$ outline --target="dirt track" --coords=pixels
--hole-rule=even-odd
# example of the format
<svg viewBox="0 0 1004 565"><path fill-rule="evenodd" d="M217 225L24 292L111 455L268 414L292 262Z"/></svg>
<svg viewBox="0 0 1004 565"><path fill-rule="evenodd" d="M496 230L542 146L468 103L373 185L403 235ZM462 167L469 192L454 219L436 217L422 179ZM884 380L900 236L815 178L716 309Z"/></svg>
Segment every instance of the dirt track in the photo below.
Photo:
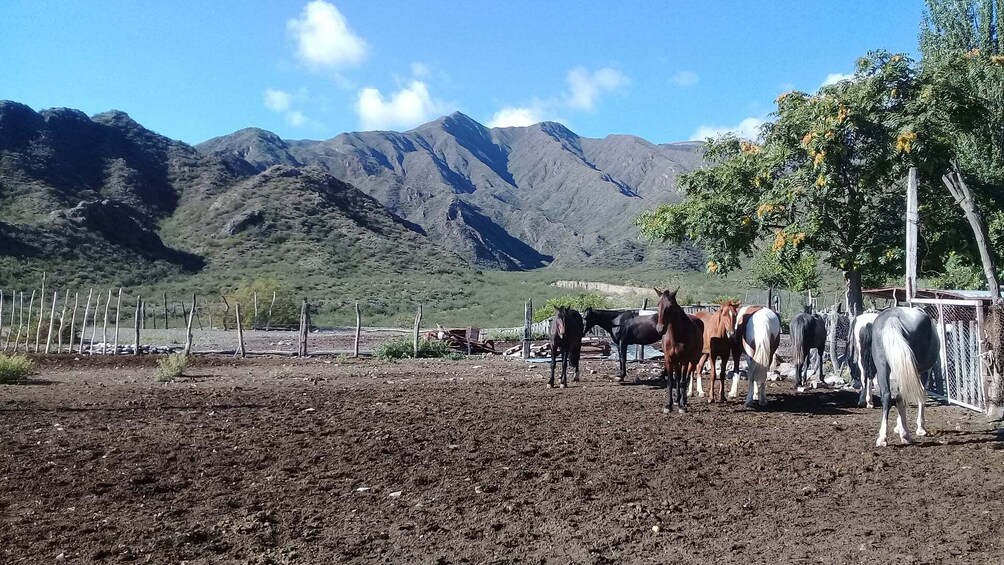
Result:
<svg viewBox="0 0 1004 565"><path fill-rule="evenodd" d="M771 386L767 411L749 411L734 403L712 406L694 398L689 414L661 414L664 392L654 381L632 386L611 383L614 362L585 361L583 381L564 391L544 388L545 366L498 358L387 364L369 360L339 365L321 360L258 359L241 363L203 358L187 382L153 383L152 359L64 359L44 367L36 385L0 387L0 563L88 562L211 563L441 562L656 563L998 563L1003 562L1004 442L976 413L937 405L928 412L931 435L918 446L874 448L879 412L856 408L853 394L826 390L794 396L789 382Z"/></svg>

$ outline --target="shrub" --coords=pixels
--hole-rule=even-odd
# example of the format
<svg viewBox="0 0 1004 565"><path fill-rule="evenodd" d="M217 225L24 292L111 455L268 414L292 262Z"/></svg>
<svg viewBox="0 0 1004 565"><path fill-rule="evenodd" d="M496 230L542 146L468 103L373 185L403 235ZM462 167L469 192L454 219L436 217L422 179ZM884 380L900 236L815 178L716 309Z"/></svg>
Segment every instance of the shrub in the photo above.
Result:
<svg viewBox="0 0 1004 565"><path fill-rule="evenodd" d="M11 356L0 354L0 384L17 384L25 381L28 377L35 372L36 367L34 362L25 355L15 355Z"/></svg>
<svg viewBox="0 0 1004 565"><path fill-rule="evenodd" d="M157 369L155 374L157 382L167 382L182 376L189 363L189 357L181 353L176 353L161 358L157 360Z"/></svg>
<svg viewBox="0 0 1004 565"><path fill-rule="evenodd" d="M384 360L392 360L413 357L414 349L413 339L405 338L395 340L383 343L375 349L374 354L377 358ZM438 358L449 357L452 353L445 342L434 340L422 339L418 345L418 358Z"/></svg>
<svg viewBox="0 0 1004 565"><path fill-rule="evenodd" d="M555 298L549 299L542 307L537 309L533 314L533 322L540 322L554 315L558 307L570 307L582 312L588 307L597 308L610 308L612 305L609 299L602 295L597 293L586 293L584 294L570 294Z"/></svg>
<svg viewBox="0 0 1004 565"><path fill-rule="evenodd" d="M241 306L242 324L245 329L249 329L254 325L263 327L268 323L273 327L296 327L299 323L300 310L292 287L273 276L268 275L243 280L236 289L224 293L230 305L229 318L233 319L237 301ZM259 310L258 319L254 319L254 297L257 293ZM268 313L274 292L275 300L269 321Z"/></svg>

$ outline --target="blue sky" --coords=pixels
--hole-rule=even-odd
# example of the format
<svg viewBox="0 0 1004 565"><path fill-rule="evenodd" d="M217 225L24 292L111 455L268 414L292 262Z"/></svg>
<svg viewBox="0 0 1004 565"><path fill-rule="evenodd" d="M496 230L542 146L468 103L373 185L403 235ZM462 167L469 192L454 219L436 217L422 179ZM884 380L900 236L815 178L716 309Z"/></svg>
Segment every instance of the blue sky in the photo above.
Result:
<svg viewBox="0 0 1004 565"><path fill-rule="evenodd" d="M542 120L558 120L585 137L630 133L658 143L693 139L724 128L748 130L768 117L777 94L792 89L814 91L828 78L852 72L856 58L875 48L915 55L923 0L826 2L820 1L669 1L590 2L510 0L505 2L316 0L282 1L12 1L0 8L0 96L40 109L59 106L78 108L89 114L122 109L147 128L192 144L249 126L262 127L290 139L327 139L347 130L407 129L457 109L488 125L522 125Z"/></svg>

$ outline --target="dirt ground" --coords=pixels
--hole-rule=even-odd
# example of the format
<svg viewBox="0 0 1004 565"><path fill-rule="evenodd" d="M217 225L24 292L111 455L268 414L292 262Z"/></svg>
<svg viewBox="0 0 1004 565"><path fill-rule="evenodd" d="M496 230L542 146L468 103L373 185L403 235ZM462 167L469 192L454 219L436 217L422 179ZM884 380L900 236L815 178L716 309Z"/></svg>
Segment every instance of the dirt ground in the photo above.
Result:
<svg viewBox="0 0 1004 565"><path fill-rule="evenodd" d="M389 363L372 360L258 358L241 362L201 357L186 380L154 383L152 357L49 358L32 385L0 386L0 562L276 563L382 562L389 563L995 563L1004 562L1004 440L979 414L930 402L928 424L932 435L911 446L874 447L880 412L857 408L853 392L820 390L795 395L789 382L771 383L768 409L749 411L736 402L714 406L693 398L688 414L661 414L665 392L646 370L641 385L613 383L614 361L583 361L583 381L563 390L544 387L546 366L497 357Z"/></svg>

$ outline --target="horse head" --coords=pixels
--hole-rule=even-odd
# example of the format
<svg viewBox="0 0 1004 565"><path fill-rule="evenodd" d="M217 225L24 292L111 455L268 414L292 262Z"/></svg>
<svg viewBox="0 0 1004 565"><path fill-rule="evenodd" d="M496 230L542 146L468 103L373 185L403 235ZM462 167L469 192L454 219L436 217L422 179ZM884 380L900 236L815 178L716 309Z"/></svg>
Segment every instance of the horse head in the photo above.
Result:
<svg viewBox="0 0 1004 565"><path fill-rule="evenodd" d="M584 330L584 334L588 334L592 329L595 324L595 320L593 311L591 307L587 307L583 312Z"/></svg>
<svg viewBox="0 0 1004 565"><path fill-rule="evenodd" d="M739 302L734 300L730 300L720 303L720 314L722 322L726 327L726 337L731 340L735 331Z"/></svg>
<svg viewBox="0 0 1004 565"><path fill-rule="evenodd" d="M682 311L676 299L679 287L674 291L654 289L659 296L659 301L657 305L657 319L656 330L661 334L665 333L668 326L669 319L674 308Z"/></svg>
<svg viewBox="0 0 1004 565"><path fill-rule="evenodd" d="M563 306L560 306L556 308L553 334L560 338L563 338L565 333L565 317L567 313L567 308Z"/></svg>

